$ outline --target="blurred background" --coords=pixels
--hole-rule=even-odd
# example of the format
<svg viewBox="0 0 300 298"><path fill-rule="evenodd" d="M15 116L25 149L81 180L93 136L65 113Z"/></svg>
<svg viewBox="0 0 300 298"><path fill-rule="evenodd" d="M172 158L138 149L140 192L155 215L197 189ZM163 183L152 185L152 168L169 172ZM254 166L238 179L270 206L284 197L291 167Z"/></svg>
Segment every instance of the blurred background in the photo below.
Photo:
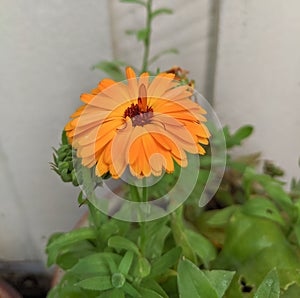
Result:
<svg viewBox="0 0 300 298"><path fill-rule="evenodd" d="M79 95L93 88L106 75L90 68L101 60L120 59L140 68L142 57L142 44L136 42L135 37L126 35L123 30L143 27L145 16L143 8L113 0L47 0L0 0L0 94L1 98L0 119L0 261L22 261L43 263L45 259L44 250L48 238L53 232L70 230L86 209L79 208L76 200L78 191L68 184L63 184L58 176L51 171L48 163L52 158L51 146L58 147L61 131L73 110L80 105ZM228 125L234 130L245 124L252 124L255 128L254 135L242 147L241 153L262 152L262 157L272 160L287 171L285 179L288 183L293 176L299 177L298 159L300 154L300 50L300 0L159 0L153 0L156 7L169 7L175 10L175 15L160 16L154 23L151 51L152 55L166 48L174 47L179 50L179 55L168 55L155 63L161 70L168 69L175 65L190 70L190 77L196 79L196 89L212 103L223 125Z"/></svg>

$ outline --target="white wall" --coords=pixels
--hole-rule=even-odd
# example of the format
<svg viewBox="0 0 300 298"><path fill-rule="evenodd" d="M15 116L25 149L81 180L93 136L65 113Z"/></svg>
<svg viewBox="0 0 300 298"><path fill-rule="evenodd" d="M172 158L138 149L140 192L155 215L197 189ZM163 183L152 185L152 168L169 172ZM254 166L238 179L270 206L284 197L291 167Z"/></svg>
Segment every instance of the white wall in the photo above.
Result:
<svg viewBox="0 0 300 298"><path fill-rule="evenodd" d="M90 71L90 67L101 59L111 58L111 44L109 34L107 6L105 1L89 0L42 1L38 0L0 0L0 27L0 94L1 98L0 121L0 233L0 259L14 260L19 259L40 259L43 254L45 242L50 234L57 231L70 229L84 210L77 207L77 192L72 186L62 183L57 175L50 170L48 162L52 157L52 147L59 144L61 131L73 110L80 105L79 94L95 87L102 77L102 73Z"/></svg>
<svg viewBox="0 0 300 298"><path fill-rule="evenodd" d="M298 165L298 159L300 155L300 40L300 2L296 0L283 1L279 0L254 0L250 1L244 0L227 0L222 2L220 14L219 41L215 82L214 103L219 116L224 124L230 124L232 128L237 128L243 124L255 124L255 134L246 144L242 152L262 151L264 157L275 161L287 171L287 181L292 176L300 177L300 173Z"/></svg>
<svg viewBox="0 0 300 298"><path fill-rule="evenodd" d="M0 190L0 259L10 260L27 259L42 259L46 238L55 231L70 229L84 210L77 209L76 192L71 185L63 184L54 173L50 171L48 163L51 159L51 147L59 143L60 132L73 110L80 105L79 95L95 86L104 75L99 72L92 72L89 67L100 60L115 57L139 66L141 62L141 48L132 36L126 36L122 31L142 26L143 14L129 4L121 4L116 0L51 0L47 1L33 0L0 0L0 66ZM299 51L300 45L299 0L258 0L160 0L159 6L173 7L176 12L175 16L163 16L154 24L152 53L171 47L177 47L181 53L177 56L168 56L157 62L163 69L178 64L191 71L191 76L197 80L197 89L207 97L214 100L217 111L223 123L235 128L247 123L254 124L256 128L255 136L244 146L246 152L261 151L287 169L288 175L300 176L297 161L300 151L299 127L300 60ZM222 3L219 15L219 3Z"/></svg>

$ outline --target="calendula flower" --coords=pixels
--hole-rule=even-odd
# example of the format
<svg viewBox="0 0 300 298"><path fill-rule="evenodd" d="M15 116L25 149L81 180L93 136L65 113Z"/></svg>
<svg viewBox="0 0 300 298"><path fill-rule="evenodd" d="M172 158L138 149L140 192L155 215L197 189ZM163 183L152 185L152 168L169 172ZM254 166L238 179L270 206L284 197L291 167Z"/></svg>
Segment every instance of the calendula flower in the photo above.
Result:
<svg viewBox="0 0 300 298"><path fill-rule="evenodd" d="M190 86L180 86L174 78L176 74L161 73L152 79L148 73L142 73L138 79L133 70L129 66L126 70L127 82L116 82L110 79L105 79L101 81L96 89L92 90L90 94L81 94L81 100L85 103L70 118L74 118L64 127L70 143L77 151L77 156L82 159L82 164L90 168L95 166L96 175L101 176L109 172L113 178L120 178L128 165L131 174L139 178L146 177L151 175L160 176L164 170L168 173L174 172L174 160L182 167L188 166L186 152L194 154L204 154L205 150L200 144L208 144L209 132L204 124L206 111L197 104L191 100L192 92Z"/></svg>

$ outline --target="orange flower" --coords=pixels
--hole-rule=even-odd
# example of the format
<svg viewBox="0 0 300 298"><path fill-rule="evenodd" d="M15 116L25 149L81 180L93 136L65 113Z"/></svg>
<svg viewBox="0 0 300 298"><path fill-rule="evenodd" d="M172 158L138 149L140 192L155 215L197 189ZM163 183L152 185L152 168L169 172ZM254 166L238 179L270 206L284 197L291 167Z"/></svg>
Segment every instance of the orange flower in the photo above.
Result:
<svg viewBox="0 0 300 298"><path fill-rule="evenodd" d="M81 94L81 100L86 104L81 107L71 116L72 120L65 126L66 133L70 143L77 151L77 156L82 158L82 164L90 168L95 166L96 175L101 176L110 171L113 178L120 178L128 165L132 175L140 178L152 175L161 176L163 169L168 173L174 172L174 160L182 167L187 166L186 152L203 155L205 151L201 144L208 144L209 133L204 123L207 119L202 115L206 113L198 104L189 99L192 95L189 86L179 86L174 78L174 74L161 73L152 80L148 73L143 73L138 79L132 68L126 68L127 84L109 79L102 80L96 89L92 90L91 94Z"/></svg>

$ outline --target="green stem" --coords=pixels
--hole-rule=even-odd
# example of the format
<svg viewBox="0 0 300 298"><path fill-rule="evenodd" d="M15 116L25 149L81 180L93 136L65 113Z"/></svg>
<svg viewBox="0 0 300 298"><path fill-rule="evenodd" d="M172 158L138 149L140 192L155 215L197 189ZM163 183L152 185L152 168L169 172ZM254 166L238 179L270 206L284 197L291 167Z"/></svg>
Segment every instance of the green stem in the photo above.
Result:
<svg viewBox="0 0 300 298"><path fill-rule="evenodd" d="M151 29L152 13L152 0L148 0L146 8L147 8L147 14L146 27L147 33L146 37L144 41L144 48L145 46L144 53L142 69L142 72L146 72L148 68L148 63L150 51L150 43L151 35L152 27Z"/></svg>

